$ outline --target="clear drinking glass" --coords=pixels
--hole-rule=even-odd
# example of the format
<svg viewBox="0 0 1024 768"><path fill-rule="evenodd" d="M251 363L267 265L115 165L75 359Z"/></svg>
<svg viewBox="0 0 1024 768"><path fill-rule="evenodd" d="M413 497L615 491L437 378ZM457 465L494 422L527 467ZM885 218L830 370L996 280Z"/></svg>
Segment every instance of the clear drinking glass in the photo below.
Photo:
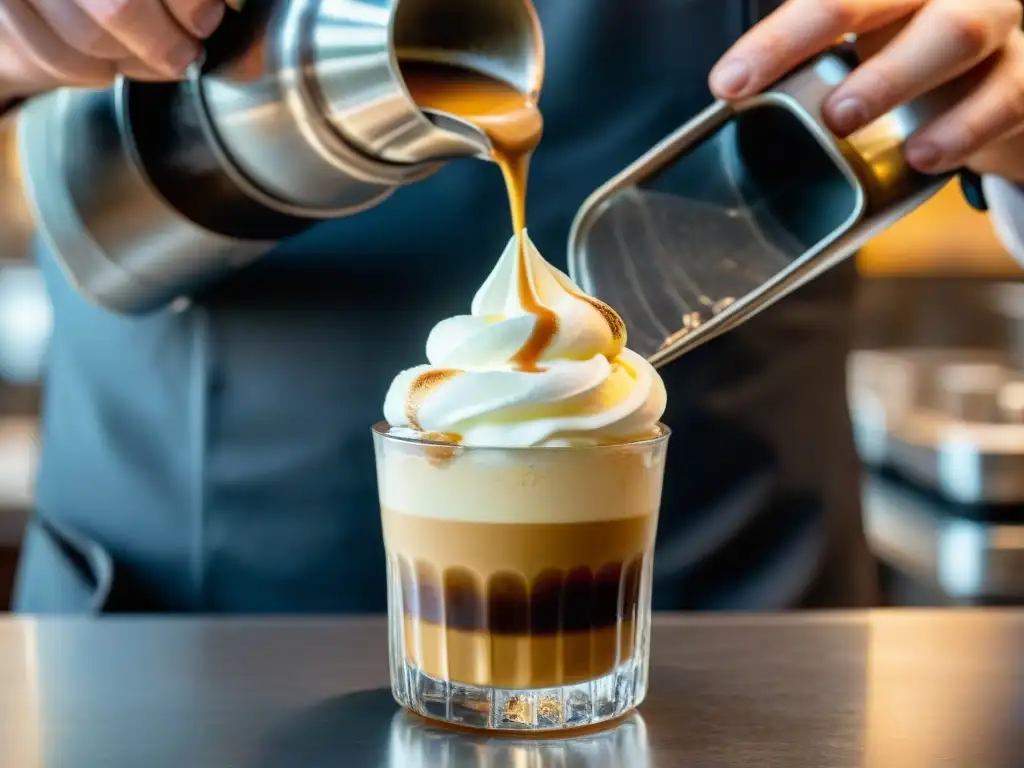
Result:
<svg viewBox="0 0 1024 768"><path fill-rule="evenodd" d="M669 430L663 427L650 439L610 446L499 449L461 446L392 435L384 423L373 428L388 571L390 664L393 695L401 705L425 716L464 726L505 730L551 730L585 726L614 718L637 706L646 695L650 629L651 570Z"/></svg>

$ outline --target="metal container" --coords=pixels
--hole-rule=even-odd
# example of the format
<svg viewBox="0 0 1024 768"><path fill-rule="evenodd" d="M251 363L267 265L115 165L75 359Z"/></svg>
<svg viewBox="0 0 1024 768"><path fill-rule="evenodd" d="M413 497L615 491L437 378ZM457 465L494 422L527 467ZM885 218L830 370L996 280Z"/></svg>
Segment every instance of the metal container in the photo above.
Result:
<svg viewBox="0 0 1024 768"><path fill-rule="evenodd" d="M947 502L974 507L969 514L979 518L1008 518L1020 523L1024 510L1024 376L1010 367L1006 355L995 351L940 349L903 349L854 353L850 363L850 400L854 432L862 458L874 468L891 469Z"/></svg>
<svg viewBox="0 0 1024 768"><path fill-rule="evenodd" d="M731 329L853 253L864 242L930 198L950 177L920 175L906 164L902 151L907 138L948 102L949 92L938 91L895 110L841 141L826 127L822 112L826 98L851 70L850 58L829 52L808 63L759 95L733 103L717 102L689 121L597 190L582 206L572 227L569 246L569 271L582 288L615 306L630 330L630 346L659 366Z"/></svg>
<svg viewBox="0 0 1024 768"><path fill-rule="evenodd" d="M22 249L28 241L22 213L29 209L37 231L57 255L69 277L87 298L118 312L137 313L161 308L261 256L276 242L326 219L350 215L379 204L398 187L422 180L453 158L489 158L489 146L483 134L454 116L421 111L408 96L398 59L414 58L465 65L500 78L533 95L540 93L544 66L543 39L531 0L283 0L247 5L241 14L230 16L208 43L204 63L193 67L184 83L161 84L120 81L107 90L60 90L28 103L13 126L0 127L0 150L16 145L16 162L0 165L0 189L20 199L10 207L18 221L6 221L9 211L0 211L0 232L17 233Z"/></svg>
<svg viewBox="0 0 1024 768"><path fill-rule="evenodd" d="M1024 528L1019 519L987 520L967 516L962 506L952 505L898 481L868 472L862 485L865 532L873 553L904 578L922 585L927 589L937 587L947 602L954 604L998 605L1020 604L1024 597Z"/></svg>

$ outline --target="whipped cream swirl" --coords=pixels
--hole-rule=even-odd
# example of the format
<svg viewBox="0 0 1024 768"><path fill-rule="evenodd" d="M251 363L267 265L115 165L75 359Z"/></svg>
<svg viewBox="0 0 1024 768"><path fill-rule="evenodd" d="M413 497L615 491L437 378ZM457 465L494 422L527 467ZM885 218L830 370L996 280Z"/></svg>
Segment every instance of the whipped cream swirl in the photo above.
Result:
<svg viewBox="0 0 1024 768"><path fill-rule="evenodd" d="M467 445L499 447L557 446L618 443L653 435L666 406L666 391L660 376L644 358L625 348L626 332L622 320L610 307L582 292L569 277L546 262L524 231L523 265L519 263L518 244L514 236L472 302L471 314L445 319L434 327L426 343L427 364L404 370L394 380L385 398L384 415L393 430L433 434ZM520 370L512 361L528 342L541 319L523 304L524 293L547 308L557 320L553 335L537 356L535 370Z"/></svg>

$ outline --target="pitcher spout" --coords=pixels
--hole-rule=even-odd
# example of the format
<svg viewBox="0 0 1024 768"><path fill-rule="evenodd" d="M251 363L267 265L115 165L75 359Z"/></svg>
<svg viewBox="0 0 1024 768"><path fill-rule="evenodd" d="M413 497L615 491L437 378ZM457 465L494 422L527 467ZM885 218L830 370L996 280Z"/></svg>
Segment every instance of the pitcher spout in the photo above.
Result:
<svg viewBox="0 0 1024 768"><path fill-rule="evenodd" d="M476 126L459 117L446 112L426 108L422 110L423 114L435 127L449 135L454 141L450 148L446 157L439 157L438 160L455 159L462 157L474 157L489 161L492 157L492 145L487 136Z"/></svg>

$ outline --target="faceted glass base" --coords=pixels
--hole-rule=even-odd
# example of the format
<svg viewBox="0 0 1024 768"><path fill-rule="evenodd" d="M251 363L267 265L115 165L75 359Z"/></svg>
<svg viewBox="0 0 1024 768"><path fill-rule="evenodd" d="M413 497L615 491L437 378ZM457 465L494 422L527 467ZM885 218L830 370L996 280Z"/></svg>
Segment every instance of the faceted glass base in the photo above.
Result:
<svg viewBox="0 0 1024 768"><path fill-rule="evenodd" d="M591 681L561 687L537 689L507 689L466 685L432 678L402 659L392 669L392 690L397 703L426 717L465 727L510 731L551 731L589 726L619 717L639 705L646 694L647 678L643 657L639 656L619 666L613 673Z"/></svg>

